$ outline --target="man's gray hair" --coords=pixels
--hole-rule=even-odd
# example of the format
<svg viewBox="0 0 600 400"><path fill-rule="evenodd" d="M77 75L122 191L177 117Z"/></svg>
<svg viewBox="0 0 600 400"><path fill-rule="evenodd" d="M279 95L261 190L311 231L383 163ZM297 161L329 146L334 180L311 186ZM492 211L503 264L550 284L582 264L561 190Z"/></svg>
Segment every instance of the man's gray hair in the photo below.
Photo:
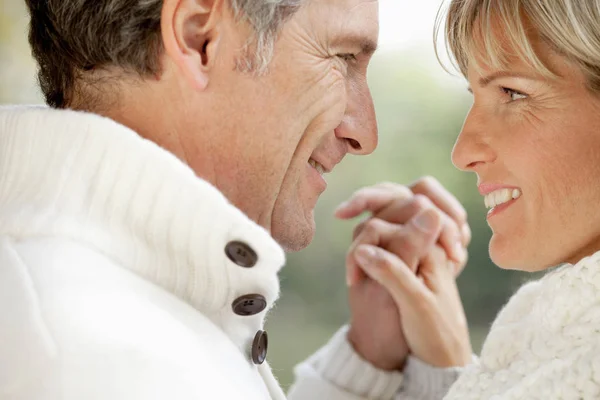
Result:
<svg viewBox="0 0 600 400"><path fill-rule="evenodd" d="M230 0L233 9L237 16L244 18L250 23L256 33L254 46L255 50L253 55L249 54L241 60L244 64L237 67L243 70L260 72L265 70L269 63L272 56L275 39L280 28L287 19L295 13L304 0ZM247 45L251 46L254 42L250 41Z"/></svg>
<svg viewBox="0 0 600 400"><path fill-rule="evenodd" d="M83 90L88 72L108 67L115 67L144 77L161 73L160 58L163 49L160 28L160 22L163 0L26 0L31 18L29 37L33 55L39 64L38 79L47 104L56 108L67 108L75 97L85 97ZM305 0L228 0L236 16L250 25L256 33L246 48L254 50L238 62L237 68L246 71L264 71L271 59L274 43L281 27L299 8ZM99 82L89 83L95 85Z"/></svg>

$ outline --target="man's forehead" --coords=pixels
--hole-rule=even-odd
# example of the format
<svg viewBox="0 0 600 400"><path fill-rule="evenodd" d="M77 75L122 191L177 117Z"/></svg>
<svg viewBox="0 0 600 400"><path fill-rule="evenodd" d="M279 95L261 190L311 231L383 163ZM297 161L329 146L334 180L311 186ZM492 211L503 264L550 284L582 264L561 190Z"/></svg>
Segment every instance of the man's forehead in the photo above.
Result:
<svg viewBox="0 0 600 400"><path fill-rule="evenodd" d="M326 24L325 28L334 45L343 42L350 42L359 46L367 53L371 53L375 51L377 45L379 30L379 4L377 0L314 0L310 3L320 3L316 6L320 9L318 14L326 18Z"/></svg>

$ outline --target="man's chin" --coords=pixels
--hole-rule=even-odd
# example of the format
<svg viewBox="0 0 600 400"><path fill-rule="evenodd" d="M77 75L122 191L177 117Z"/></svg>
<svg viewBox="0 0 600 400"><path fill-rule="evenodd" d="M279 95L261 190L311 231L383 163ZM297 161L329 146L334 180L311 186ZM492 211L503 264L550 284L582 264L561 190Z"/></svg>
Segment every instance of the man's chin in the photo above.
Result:
<svg viewBox="0 0 600 400"><path fill-rule="evenodd" d="M273 237L286 252L296 252L305 249L312 241L314 237L316 228L315 225L314 217L311 217L309 222L305 220L301 221L288 220L272 225L272 229L271 233Z"/></svg>

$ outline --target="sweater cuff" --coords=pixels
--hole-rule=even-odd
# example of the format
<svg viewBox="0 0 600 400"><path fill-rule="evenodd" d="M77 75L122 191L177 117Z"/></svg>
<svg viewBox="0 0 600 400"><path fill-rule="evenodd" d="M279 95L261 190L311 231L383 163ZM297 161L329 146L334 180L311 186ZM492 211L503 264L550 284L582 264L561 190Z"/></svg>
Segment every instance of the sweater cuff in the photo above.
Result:
<svg viewBox="0 0 600 400"><path fill-rule="evenodd" d="M464 369L463 367L437 368L425 363L413 356L409 356L407 363L404 370L405 379L397 399L412 399L435 400L443 399Z"/></svg>
<svg viewBox="0 0 600 400"><path fill-rule="evenodd" d="M392 400L403 383L403 374L396 371L386 371L378 369L362 358L357 354L347 339L348 326L343 326L333 337L318 355L315 366L318 373L326 380L347 392L363 397L380 400Z"/></svg>

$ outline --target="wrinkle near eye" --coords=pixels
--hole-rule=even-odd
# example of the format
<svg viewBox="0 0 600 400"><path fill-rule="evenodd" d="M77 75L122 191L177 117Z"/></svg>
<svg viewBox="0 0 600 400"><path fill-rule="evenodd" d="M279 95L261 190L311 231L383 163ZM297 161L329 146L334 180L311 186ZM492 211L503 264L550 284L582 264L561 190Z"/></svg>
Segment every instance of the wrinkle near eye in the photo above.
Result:
<svg viewBox="0 0 600 400"><path fill-rule="evenodd" d="M556 116L560 114L560 108L547 99L545 99L538 97L534 99L530 97L523 101L521 100L514 103L520 103L520 105L507 112L506 118L513 123L520 124L527 124L529 129L533 129L537 130L541 127L552 124L551 120Z"/></svg>
<svg viewBox="0 0 600 400"><path fill-rule="evenodd" d="M350 68L349 64L343 60L338 56L331 56L330 59L333 64L332 68L335 72L336 70L345 80L348 75Z"/></svg>
<svg viewBox="0 0 600 400"><path fill-rule="evenodd" d="M522 117L524 122L531 126L532 129L536 128L544 124L544 120L542 117L541 113L537 112L534 111L536 110L528 110L520 114Z"/></svg>

